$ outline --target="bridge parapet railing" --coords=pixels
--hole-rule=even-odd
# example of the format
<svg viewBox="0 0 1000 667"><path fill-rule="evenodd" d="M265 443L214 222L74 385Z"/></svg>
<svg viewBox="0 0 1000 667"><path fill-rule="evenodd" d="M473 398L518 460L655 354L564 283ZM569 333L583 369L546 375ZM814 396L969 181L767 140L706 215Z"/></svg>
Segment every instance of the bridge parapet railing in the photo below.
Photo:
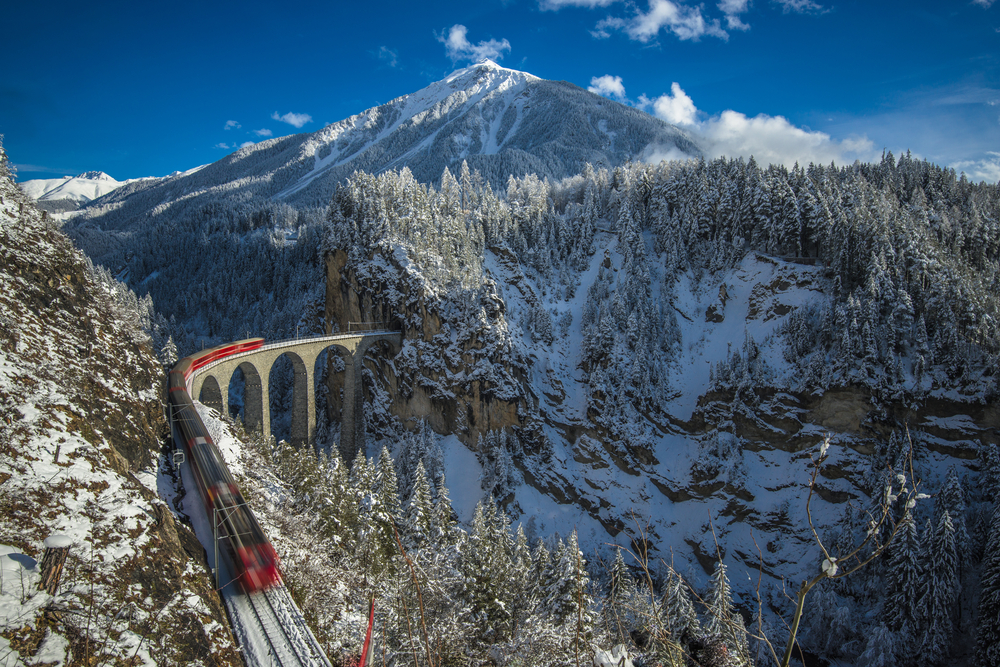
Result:
<svg viewBox="0 0 1000 667"><path fill-rule="evenodd" d="M192 374L192 378L221 364L237 359L251 356L260 352L270 350L287 347L292 347L299 344L324 342L328 341L333 342L340 340L362 336L399 334L401 332L389 330L385 328L372 328L364 330L352 330L348 332L341 332L330 335L321 334L316 336L298 337L269 342L256 349L224 357L203 366ZM385 325L385 323L353 323L357 324L372 324Z"/></svg>
<svg viewBox="0 0 1000 667"><path fill-rule="evenodd" d="M348 327L347 332L340 332L343 333L364 333L390 331L389 322L349 322L347 323Z"/></svg>

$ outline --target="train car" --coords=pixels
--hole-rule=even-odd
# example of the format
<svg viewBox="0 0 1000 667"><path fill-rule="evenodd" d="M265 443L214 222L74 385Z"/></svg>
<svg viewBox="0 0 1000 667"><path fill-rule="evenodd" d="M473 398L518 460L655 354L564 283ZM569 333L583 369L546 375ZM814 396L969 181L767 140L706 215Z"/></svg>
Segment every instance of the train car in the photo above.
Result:
<svg viewBox="0 0 1000 667"><path fill-rule="evenodd" d="M256 338L216 347L182 359L171 370L168 377L168 391L171 416L171 424L175 445L185 451L209 520L215 520L226 553L233 566L240 586L245 592L254 592L266 589L281 583L279 560L274 550L234 481L219 451L195 409L189 390L191 376L197 370L214 361L242 352L260 348L264 339Z"/></svg>

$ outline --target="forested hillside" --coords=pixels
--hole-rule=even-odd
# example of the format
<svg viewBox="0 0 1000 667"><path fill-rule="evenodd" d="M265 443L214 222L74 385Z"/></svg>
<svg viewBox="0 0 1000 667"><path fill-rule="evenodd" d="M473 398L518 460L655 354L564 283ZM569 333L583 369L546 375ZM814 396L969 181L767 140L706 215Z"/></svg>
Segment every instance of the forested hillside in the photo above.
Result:
<svg viewBox="0 0 1000 667"><path fill-rule="evenodd" d="M822 266L828 283L822 297L803 305L777 333L784 345L783 356L795 373L747 379L758 385L816 391L836 386L863 385L881 400L939 395L985 402L997 392L995 364L1000 347L997 288L1000 238L998 186L972 184L948 170L904 156L897 165L890 153L880 164L786 170L730 160L635 164L609 172L590 170L554 185L531 177L510 180L507 191L498 195L474 173L464 168L458 180L446 171L440 189L428 189L405 171L378 176L356 175L333 198L329 246L350 248L357 260L402 243L419 269L434 285L477 288L489 277L483 263L486 248L507 248L528 273L550 287L532 312L521 313L520 328L550 343L555 329L553 306L570 299L577 289L587 290L586 308L580 315L592 398L612 394L636 407L657 411L680 387L671 382L669 368L680 349L675 288L685 275L707 283L753 254ZM594 236L600 226L615 235L620 264L587 285L580 281L594 251ZM715 375L716 387L735 387L743 375L765 372L737 349Z"/></svg>

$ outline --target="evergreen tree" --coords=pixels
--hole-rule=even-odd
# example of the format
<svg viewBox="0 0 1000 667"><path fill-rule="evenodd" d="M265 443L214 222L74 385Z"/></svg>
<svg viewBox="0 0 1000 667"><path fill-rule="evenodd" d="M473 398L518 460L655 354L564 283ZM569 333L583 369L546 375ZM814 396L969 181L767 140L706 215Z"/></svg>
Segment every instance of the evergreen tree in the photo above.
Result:
<svg viewBox="0 0 1000 667"><path fill-rule="evenodd" d="M666 628L674 640L679 641L683 636L695 637L701 635L701 629L695 608L690 595L690 591L680 574L670 568L667 575L667 587L665 604Z"/></svg>
<svg viewBox="0 0 1000 667"><path fill-rule="evenodd" d="M726 572L727 568L724 562L720 559L712 576L706 601L709 620L705 630L708 637L723 640L738 665L746 665L749 661L749 650L744 623L739 613L733 609L731 590Z"/></svg>
<svg viewBox="0 0 1000 667"><path fill-rule="evenodd" d="M906 509L898 533L888 548L889 556L885 586L884 617L889 628L900 635L908 643L918 630L918 616L917 605L919 597L920 571L919 566L920 544L914 520L910 511ZM917 647L903 645L899 647L906 653L897 657L909 660Z"/></svg>
<svg viewBox="0 0 1000 667"><path fill-rule="evenodd" d="M548 583L548 577L550 572L552 557L542 538L538 538L535 548L532 554L532 575L537 587L537 594L540 599L543 595Z"/></svg>
<svg viewBox="0 0 1000 667"><path fill-rule="evenodd" d="M537 582L533 575L533 566L531 552L523 526L519 524L516 533L511 561L511 576L509 584L511 588L512 600L512 615L515 626L522 624L525 618L536 610L538 599Z"/></svg>
<svg viewBox="0 0 1000 667"><path fill-rule="evenodd" d="M393 460L387 449L384 445L379 458L376 474L376 484L378 491L378 502L381 510L389 520L396 521L401 517L398 483Z"/></svg>
<svg viewBox="0 0 1000 667"><path fill-rule="evenodd" d="M585 567L586 563L578 546L577 535L573 530L552 559L552 566L545 591L544 608L556 624L575 627L580 637L589 638L592 633L594 619L591 611L593 604L588 588L590 580Z"/></svg>
<svg viewBox="0 0 1000 667"><path fill-rule="evenodd" d="M383 446L375 472L375 490L370 518L370 535L372 552L374 559L373 564L377 569L383 567L392 567L398 550L396 539L396 528L401 518L401 511L394 463L387 449Z"/></svg>
<svg viewBox="0 0 1000 667"><path fill-rule="evenodd" d="M423 462L419 460L414 477L413 487L402 522L403 530L410 548L424 546L428 543L432 534L432 523L433 507L430 489L424 470Z"/></svg>
<svg viewBox="0 0 1000 667"><path fill-rule="evenodd" d="M610 577L610 592L613 600L627 600L636 594L636 587L634 579L625 562L623 555L624 549L616 549L616 556L611 568Z"/></svg>
<svg viewBox="0 0 1000 667"><path fill-rule="evenodd" d="M954 465L948 471L944 486L938 494L936 506L936 521L940 524L942 515L946 513L950 516L950 521L954 529L954 540L960 562L962 555L968 546L969 537L965 520L966 508L964 488Z"/></svg>
<svg viewBox="0 0 1000 667"><path fill-rule="evenodd" d="M979 667L994 666L1000 664L1000 504L996 502L989 528L989 534L981 569L980 594L978 606L978 626L976 634L976 662Z"/></svg>
<svg viewBox="0 0 1000 667"><path fill-rule="evenodd" d="M895 657L897 646L897 635L885 625L880 623L869 631L865 649L859 657L857 663L869 667L895 667L897 663Z"/></svg>
<svg viewBox="0 0 1000 667"><path fill-rule="evenodd" d="M955 532L949 513L946 509L940 515L940 520L927 540L922 556L921 577L919 583L918 622L923 634L918 658L921 665L932 666L942 664L950 645L953 628L953 614L959 591L958 562Z"/></svg>
<svg viewBox="0 0 1000 667"><path fill-rule="evenodd" d="M440 549L455 543L461 531L458 529L443 472L436 486L436 497L433 510L432 521L433 538L436 546Z"/></svg>
<svg viewBox="0 0 1000 667"><path fill-rule="evenodd" d="M509 582L512 569L510 558L502 542L498 539L496 506L491 497L487 502L478 503L475 510L468 542L463 554L462 565L465 582L466 598L472 613L478 637L489 638L491 642L500 641L509 636L512 629L512 603Z"/></svg>
<svg viewBox="0 0 1000 667"><path fill-rule="evenodd" d="M616 549L616 556L611 568L608 602L605 606L606 624L613 636L618 638L622 643L626 643L626 638L635 625L635 611L637 593L635 582L625 562L623 555L624 549Z"/></svg>

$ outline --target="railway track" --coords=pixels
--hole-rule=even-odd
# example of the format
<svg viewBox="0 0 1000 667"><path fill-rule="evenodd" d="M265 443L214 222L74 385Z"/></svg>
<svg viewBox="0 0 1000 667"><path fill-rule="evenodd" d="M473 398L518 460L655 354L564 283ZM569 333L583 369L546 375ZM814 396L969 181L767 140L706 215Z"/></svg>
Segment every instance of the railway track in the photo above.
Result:
<svg viewBox="0 0 1000 667"><path fill-rule="evenodd" d="M241 649L246 667L332 667L285 587L280 585L263 592L248 594L240 589L225 549L219 549L219 563L215 562L214 535L210 518L206 516L204 506L193 491L185 499L185 508L197 535L206 548L206 554L211 568L218 568L218 580L223 588L219 591L228 610L233 633ZM195 481L189 465L182 465L180 473L185 489L195 489Z"/></svg>
<svg viewBox="0 0 1000 667"><path fill-rule="evenodd" d="M242 650L245 664L251 667L332 667L285 587L279 586L264 591L246 594L234 586L227 586L222 589L223 598L229 610L233 628Z"/></svg>
<svg viewBox="0 0 1000 667"><path fill-rule="evenodd" d="M255 642L258 648L267 648L267 656L260 656L256 662L263 665L271 664L275 667L331 667L329 662L306 624L304 619L286 590L283 586L245 596L249 607L260 628L265 642Z"/></svg>

